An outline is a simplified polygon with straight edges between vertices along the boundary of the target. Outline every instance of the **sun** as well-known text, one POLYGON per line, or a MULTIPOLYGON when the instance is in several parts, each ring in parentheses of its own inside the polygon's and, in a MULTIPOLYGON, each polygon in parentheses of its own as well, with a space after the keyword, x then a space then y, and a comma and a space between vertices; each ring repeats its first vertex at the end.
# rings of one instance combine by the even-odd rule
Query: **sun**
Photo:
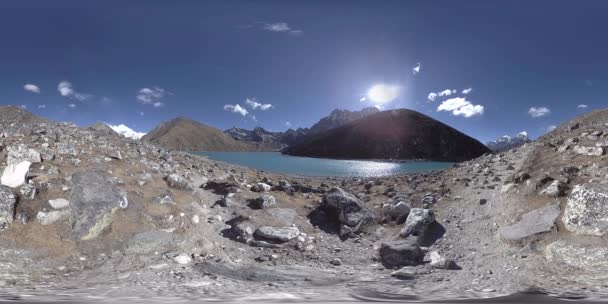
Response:
POLYGON ((368 92, 368 96, 371 101, 381 104, 387 103, 392 101, 398 97, 400 89, 399 86, 390 85, 384 84, 378 84, 370 88, 368 92))

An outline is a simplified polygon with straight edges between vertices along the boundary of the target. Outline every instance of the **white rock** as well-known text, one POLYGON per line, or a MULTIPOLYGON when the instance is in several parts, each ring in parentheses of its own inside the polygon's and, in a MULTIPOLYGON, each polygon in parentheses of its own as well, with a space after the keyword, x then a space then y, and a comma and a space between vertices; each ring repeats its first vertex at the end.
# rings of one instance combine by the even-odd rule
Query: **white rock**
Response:
POLYGON ((54 210, 47 212, 39 211, 36 216, 36 219, 43 225, 49 225, 68 217, 70 213, 69 209, 64 209, 62 210, 54 210))
POLYGON ((192 258, 188 255, 184 253, 181 253, 173 258, 173 259, 176 263, 184 265, 190 263, 192 260, 192 258))
POLYGON ((591 156, 600 156, 604 154, 604 148, 602 147, 594 147, 580 146, 576 145, 578 146, 574 146, 573 151, 578 154, 582 155, 591 156))
POLYGON ((48 201, 52 208, 57 209, 62 209, 68 207, 70 203, 68 200, 61 198, 57 199, 50 200, 48 201))
POLYGON ((28 173, 31 162, 27 161, 23 161, 18 164, 13 164, 9 165, 5 168, 1 177, 0 178, 0 184, 13 188, 15 188, 25 184, 26 178, 27 173, 28 173))
POLYGON ((200 218, 199 215, 193 215, 192 217, 192 221, 194 224, 198 224, 200 222, 200 218))

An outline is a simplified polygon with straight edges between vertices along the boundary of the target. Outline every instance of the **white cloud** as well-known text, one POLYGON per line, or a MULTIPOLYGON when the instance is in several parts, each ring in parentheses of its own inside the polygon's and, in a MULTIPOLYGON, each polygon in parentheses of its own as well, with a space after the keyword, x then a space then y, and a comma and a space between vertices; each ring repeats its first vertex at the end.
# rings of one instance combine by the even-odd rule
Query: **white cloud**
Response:
POLYGON ((264 24, 262 28, 267 31, 283 33, 289 33, 294 35, 298 35, 303 33, 303 31, 301 30, 293 29, 285 22, 279 22, 275 23, 272 23, 264 24))
POLYGON ((580 104, 576 107, 579 109, 585 109, 589 107, 585 104, 580 104))
POLYGON ((248 106, 254 110, 255 110, 259 109, 263 111, 273 108, 273 105, 271 104, 266 104, 258 103, 255 98, 247 98, 246 101, 245 101, 248 106))
POLYGON ((41 104, 36 107, 39 109, 45 109, 46 108, 46 104, 41 104))
POLYGON ((90 94, 86 94, 80 93, 76 91, 71 83, 67 81, 63 81, 59 83, 57 88, 60 94, 61 95, 65 97, 75 99, 80 101, 84 101, 92 96, 90 94))
POLYGON ((238 104, 234 105, 227 104, 222 108, 226 111, 229 111, 235 113, 237 113, 243 116, 245 116, 249 113, 246 109, 242 107, 238 104))
POLYGON ((446 96, 450 96, 451 94, 456 93, 456 90, 451 90, 447 89, 445 90, 444 90, 438 93, 438 96, 442 97, 446 96))
POLYGON ((292 123, 290 121, 286 121, 285 124, 287 128, 288 126, 288 128, 292 127, 292 123))
POLYGON ((144 112, 142 111, 141 110, 138 114, 141 116, 144 116, 144 112))
POLYGON ((536 118, 542 117, 547 115, 550 114, 550 109, 549 109, 546 107, 531 107, 528 112, 528 113, 531 117, 536 118))
POLYGON ((415 75, 419 73, 421 69, 421 64, 419 61, 416 66, 412 68, 412 72, 414 76, 415 75))
POLYGON ((74 108, 77 106, 75 105, 77 104, 72 103, 68 104, 68 107, 70 108, 74 108))
POLYGON ((35 93, 40 93, 40 89, 37 85, 27 83, 29 84, 25 84, 23 88, 24 88, 24 90, 35 93))
POLYGON ((462 116, 468 118, 476 115, 480 115, 484 113, 484 106, 480 105, 473 105, 472 103, 461 97, 456 97, 444 101, 438 106, 437 111, 446 111, 451 113, 456 116, 462 116))
POLYGON ((555 125, 551 125, 547 127, 547 132, 549 132, 557 128, 557 126, 555 125))
POLYGON ((465 95, 470 93, 473 89, 474 88, 467 88, 462 90, 462 94, 466 94, 465 95))
POLYGON ((18 107, 25 110, 26 108, 27 110, 27 105, 23 104, 18 107))
POLYGON ((359 101, 362 102, 363 102, 367 101, 367 97, 363 96, 365 97, 361 97, 359 101))
POLYGON ((128 138, 139 139, 145 135, 147 133, 134 131, 134 130, 123 124, 116 125, 106 124, 116 132, 121 135, 128 138))
POLYGON ((148 88, 146 87, 139 90, 136 96, 137 99, 144 104, 150 104, 156 107, 160 107, 165 104, 160 101, 166 96, 172 94, 168 91, 162 88, 158 87, 148 88))
POLYGON ((428 97, 427 97, 429 101, 435 101, 438 96, 438 94, 433 92, 432 92, 430 93, 429 93, 428 97))

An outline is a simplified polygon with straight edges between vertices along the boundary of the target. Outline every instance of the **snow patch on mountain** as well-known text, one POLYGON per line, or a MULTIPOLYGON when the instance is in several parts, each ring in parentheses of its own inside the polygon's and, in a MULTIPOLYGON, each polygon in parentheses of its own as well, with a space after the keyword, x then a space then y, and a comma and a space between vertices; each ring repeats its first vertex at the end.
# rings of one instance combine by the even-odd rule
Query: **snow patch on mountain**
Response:
POLYGON ((526 131, 522 131, 514 136, 505 135, 500 137, 494 141, 491 141, 485 144, 487 147, 494 151, 504 151, 512 149, 520 146, 531 141, 528 137, 528 133, 526 131))
POLYGON ((121 135, 128 138, 139 139, 145 135, 146 133, 142 132, 138 132, 134 130, 123 124, 115 125, 107 124, 108 126, 121 135))

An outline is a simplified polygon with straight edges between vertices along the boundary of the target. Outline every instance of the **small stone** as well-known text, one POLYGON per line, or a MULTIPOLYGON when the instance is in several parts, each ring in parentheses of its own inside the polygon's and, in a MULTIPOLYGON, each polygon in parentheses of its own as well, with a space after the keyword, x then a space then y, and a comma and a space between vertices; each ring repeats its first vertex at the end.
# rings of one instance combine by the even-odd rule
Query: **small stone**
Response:
POLYGON ((330 265, 331 264, 335 266, 339 266, 343 264, 342 263, 340 259, 333 259, 330 261, 330 265))
POLYGON ((173 258, 173 260, 177 263, 182 265, 189 264, 192 260, 192 258, 188 255, 184 253, 181 253, 173 258))
POLYGON ((251 189, 252 191, 259 192, 267 192, 271 190, 271 186, 265 183, 256 183, 251 189))
POLYGON ((60 198, 58 199, 53 199, 48 201, 52 208, 57 209, 62 209, 68 207, 70 203, 67 199, 60 198))

